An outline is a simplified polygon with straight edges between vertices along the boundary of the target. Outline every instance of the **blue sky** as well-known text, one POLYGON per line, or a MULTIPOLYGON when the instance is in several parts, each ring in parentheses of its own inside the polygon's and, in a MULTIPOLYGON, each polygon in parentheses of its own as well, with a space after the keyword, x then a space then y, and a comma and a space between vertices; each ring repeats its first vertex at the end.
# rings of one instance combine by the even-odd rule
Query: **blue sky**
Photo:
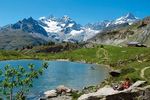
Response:
POLYGON ((150 0, 0 0, 0 26, 2 26, 8 24, 17 22, 18 20, 32 16, 33 18, 37 19, 42 16, 48 16, 52 14, 57 17, 62 17, 60 16, 66 15, 70 16, 73 20, 77 21, 78 23, 85 24, 89 22, 95 22, 105 20, 111 20, 119 17, 123 15, 125 15, 129 12, 130 12, 139 17, 142 18, 146 16, 150 16, 150 0))

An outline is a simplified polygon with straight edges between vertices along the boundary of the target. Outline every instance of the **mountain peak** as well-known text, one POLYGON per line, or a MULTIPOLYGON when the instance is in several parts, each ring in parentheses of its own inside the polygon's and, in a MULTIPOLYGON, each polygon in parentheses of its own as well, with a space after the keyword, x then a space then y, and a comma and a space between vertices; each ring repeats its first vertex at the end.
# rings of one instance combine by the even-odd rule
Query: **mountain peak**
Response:
POLYGON ((136 18, 132 13, 128 13, 125 17, 125 18, 130 19, 136 19, 136 18))
POLYGON ((35 20, 31 17, 28 18, 25 18, 20 22, 25 23, 35 23, 37 21, 35 20))
POLYGON ((16 23, 11 25, 11 28, 14 29, 20 29, 25 32, 29 33, 33 33, 45 36, 47 36, 47 33, 44 29, 44 28, 39 25, 38 21, 34 19, 31 17, 27 18, 23 18, 25 19, 19 21, 16 23))
POLYGON ((68 19, 69 19, 71 18, 67 15, 65 15, 61 18, 68 19))
POLYGON ((72 20, 68 15, 65 15, 61 18, 65 21, 72 20))
POLYGON ((39 20, 43 20, 47 18, 44 16, 43 16, 39 18, 39 20))
POLYGON ((38 19, 40 20, 56 20, 56 17, 54 15, 50 15, 47 17, 43 16, 38 19))
POLYGON ((47 17, 47 19, 56 20, 56 17, 55 16, 51 14, 51 15, 47 17))
POLYGON ((129 13, 125 16, 123 16, 117 19, 112 23, 115 24, 123 24, 128 23, 130 25, 137 21, 139 19, 132 14, 133 13, 129 13))
POLYGON ((92 24, 88 24, 84 27, 89 28, 96 30, 98 30, 103 29, 107 27, 107 28, 110 27, 115 27, 120 25, 124 25, 122 24, 126 25, 130 25, 139 20, 139 19, 132 14, 133 13, 129 13, 127 14, 124 16, 123 16, 111 21, 107 20, 101 21, 103 22, 99 22, 92 24))

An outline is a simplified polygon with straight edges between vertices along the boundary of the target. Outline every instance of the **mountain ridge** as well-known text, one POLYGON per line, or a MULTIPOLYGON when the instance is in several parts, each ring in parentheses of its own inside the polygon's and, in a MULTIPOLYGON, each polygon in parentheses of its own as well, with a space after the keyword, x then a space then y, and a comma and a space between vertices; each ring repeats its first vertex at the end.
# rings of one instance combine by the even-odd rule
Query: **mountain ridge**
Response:
MULTIPOLYGON (((6 38, 4 33, 7 33, 7 35, 11 34, 11 37, 8 38, 10 42, 16 43, 16 45, 18 45, 19 41, 17 39, 16 41, 11 39, 12 38, 16 38, 16 35, 20 36, 19 38, 23 40, 32 40, 32 41, 24 41, 25 43, 26 44, 22 43, 22 46, 27 46, 28 42, 30 42, 30 45, 37 45, 45 42, 52 41, 57 43, 64 42, 74 42, 72 43, 79 42, 85 42, 95 36, 103 30, 109 30, 121 27, 128 26, 129 24, 129 22, 135 22, 137 21, 135 17, 131 14, 121 17, 124 22, 120 24, 121 23, 117 24, 112 23, 116 20, 112 21, 111 21, 99 22, 99 23, 94 25, 95 28, 92 27, 94 26, 83 26, 70 18, 71 17, 66 16, 60 17, 62 18, 57 18, 51 15, 52 16, 46 17, 40 17, 39 20, 36 20, 31 17, 27 18, 25 18, 22 20, 20 20, 17 22, 16 23, 7 25, 0 28, 1 39, 4 40, 6 38), (27 33, 26 39, 23 38, 26 36, 23 36, 27 33), (37 43, 33 43, 31 42, 33 41, 36 42, 37 40, 37 43), (113 24, 111 26, 110 22, 113 24), (135 20, 130 20, 130 19, 134 19, 135 20), (19 35, 21 34, 25 34, 24 35, 19 35), (27 39, 28 36, 29 39, 27 39), (108 24, 109 22, 109 26, 108 24), (30 39, 31 38, 33 39, 30 39)), ((5 43, 0 45, 3 47, 0 47, 5 49, 5 46, 6 44, 5 43)), ((14 47, 12 46, 10 45, 10 47, 14 47)), ((19 46, 21 45, 20 43, 19 46)), ((17 47, 18 49, 18 46, 16 46, 17 47)))
POLYGON ((88 27, 92 28, 91 27, 96 29, 97 30, 103 29, 106 28, 113 27, 114 25, 114 27, 118 25, 123 25, 127 24, 130 25, 134 23, 135 22, 139 21, 140 19, 134 16, 133 14, 129 13, 126 15, 111 21, 107 20, 105 20, 101 22, 97 22, 92 24, 93 23, 89 23, 84 26, 88 27))
POLYGON ((104 44, 118 45, 122 45, 123 46, 128 45, 128 43, 138 43, 143 44, 149 47, 150 45, 150 17, 148 17, 141 20, 140 20, 133 24, 127 27, 117 28, 119 29, 106 30, 102 32, 101 32, 92 38, 88 40, 89 43, 104 44))

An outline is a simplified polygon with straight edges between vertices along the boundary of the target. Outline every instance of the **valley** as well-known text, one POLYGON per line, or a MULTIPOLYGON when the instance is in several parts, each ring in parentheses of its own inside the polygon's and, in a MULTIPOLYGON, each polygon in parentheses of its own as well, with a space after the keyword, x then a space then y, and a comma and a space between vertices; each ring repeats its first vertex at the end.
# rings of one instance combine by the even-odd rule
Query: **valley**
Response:
MULTIPOLYGON (((105 85, 111 85, 112 83, 119 82, 128 77, 132 80, 133 83, 139 80, 143 80, 147 82, 145 86, 150 84, 149 78, 150 52, 150 18, 148 17, 143 19, 139 19, 130 13, 124 16, 112 21, 107 21, 90 24, 83 26, 77 23, 67 16, 63 16, 62 18, 55 18, 54 16, 46 17, 42 17, 38 20, 36 20, 31 17, 30 18, 21 20, 14 24, 7 25, 0 28, 0 61, 19 60, 35 60, 52 61, 56 61, 62 60, 72 62, 94 64, 100 65, 104 66, 110 70, 118 70, 122 73, 118 77, 114 77, 110 75, 104 80, 97 85, 93 86, 90 86, 85 89, 81 89, 81 91, 71 95, 75 100, 82 95, 90 92, 94 92, 98 89, 103 87, 105 85)), ((95 69, 92 67, 88 67, 92 70, 95 69)))

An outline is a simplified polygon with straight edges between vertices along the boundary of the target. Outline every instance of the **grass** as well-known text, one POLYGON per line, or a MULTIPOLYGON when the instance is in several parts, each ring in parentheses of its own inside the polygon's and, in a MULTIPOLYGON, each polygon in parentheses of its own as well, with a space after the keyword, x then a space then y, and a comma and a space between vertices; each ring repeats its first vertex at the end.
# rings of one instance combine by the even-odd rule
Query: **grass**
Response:
POLYGON ((71 94, 72 98, 72 100, 77 100, 77 98, 78 98, 82 95, 84 94, 75 92, 71 94))
POLYGON ((147 69, 145 72, 145 76, 147 80, 150 80, 150 69, 147 69))

